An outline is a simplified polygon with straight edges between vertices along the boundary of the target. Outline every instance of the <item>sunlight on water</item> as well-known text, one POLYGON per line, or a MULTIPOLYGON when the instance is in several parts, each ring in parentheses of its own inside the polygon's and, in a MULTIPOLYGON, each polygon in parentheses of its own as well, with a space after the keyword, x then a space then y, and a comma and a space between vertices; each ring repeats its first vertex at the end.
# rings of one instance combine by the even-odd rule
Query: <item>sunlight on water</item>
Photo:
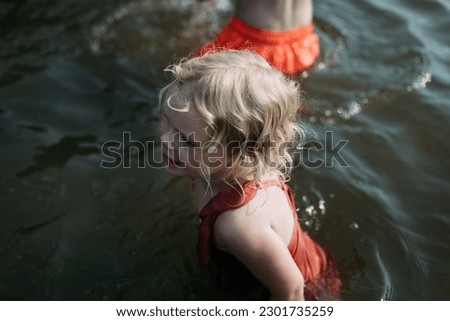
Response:
POLYGON ((410 92, 414 90, 422 89, 426 87, 428 83, 429 83, 432 81, 432 77, 431 73, 427 72, 421 72, 417 77, 417 78, 412 84, 407 86, 407 90, 410 92))
POLYGON ((310 196, 311 200, 307 195, 303 195, 300 202, 301 206, 296 210, 299 214, 300 220, 305 226, 307 230, 319 231, 322 225, 323 216, 326 214, 326 209, 325 200, 318 198, 314 195, 310 196))

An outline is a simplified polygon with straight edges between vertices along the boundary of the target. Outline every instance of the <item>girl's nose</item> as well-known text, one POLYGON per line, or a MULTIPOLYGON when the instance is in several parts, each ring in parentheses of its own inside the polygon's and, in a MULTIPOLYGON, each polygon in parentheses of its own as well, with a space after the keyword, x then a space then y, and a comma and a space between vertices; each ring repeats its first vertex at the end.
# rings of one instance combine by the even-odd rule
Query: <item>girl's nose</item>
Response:
POLYGON ((159 134, 162 142, 163 141, 167 141, 170 135, 170 126, 168 121, 164 116, 160 121, 158 128, 159 134))
POLYGON ((160 121, 158 129, 159 130, 160 140, 163 152, 172 158, 174 157, 173 152, 174 154, 173 140, 174 132, 168 120, 164 117, 160 121))

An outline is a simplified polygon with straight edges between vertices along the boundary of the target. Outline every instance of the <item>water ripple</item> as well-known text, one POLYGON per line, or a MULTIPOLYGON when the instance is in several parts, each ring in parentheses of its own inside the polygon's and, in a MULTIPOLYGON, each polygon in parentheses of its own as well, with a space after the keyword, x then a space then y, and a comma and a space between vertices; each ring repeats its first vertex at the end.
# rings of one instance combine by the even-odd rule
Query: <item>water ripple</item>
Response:
POLYGON ((186 55, 201 46, 201 44, 212 38, 229 17, 233 6, 229 0, 221 0, 213 3, 207 2, 200 2, 192 0, 149 1, 142 0, 127 3, 119 6, 111 11, 99 22, 93 25, 88 36, 91 50, 96 54, 111 54, 131 60, 137 63, 167 65, 175 55, 186 55))
POLYGON ((382 292, 380 300, 386 301, 392 299, 394 292, 394 287, 392 281, 390 277, 390 273, 383 260, 381 257, 380 251, 378 247, 376 247, 374 253, 375 258, 378 265, 379 266, 382 278, 383 281, 381 285, 382 289, 382 292))

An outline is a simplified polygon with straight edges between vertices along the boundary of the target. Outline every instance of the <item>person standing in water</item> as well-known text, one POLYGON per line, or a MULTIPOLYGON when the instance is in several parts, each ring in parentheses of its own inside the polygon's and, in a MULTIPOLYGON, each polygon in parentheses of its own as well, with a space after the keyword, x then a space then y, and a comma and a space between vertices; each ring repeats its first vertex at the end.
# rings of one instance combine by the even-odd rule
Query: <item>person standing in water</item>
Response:
POLYGON ((249 274, 266 289, 272 300, 335 299, 339 297, 340 279, 331 254, 304 232, 299 224, 292 190, 286 183, 289 179, 289 174, 294 165, 290 151, 301 144, 304 130, 298 117, 302 102, 297 83, 269 65, 262 57, 250 51, 225 50, 216 52, 211 51, 202 56, 184 60, 165 69, 173 74, 173 81, 161 91, 160 100, 163 115, 158 127, 167 171, 173 175, 191 177, 200 220, 197 253, 199 264, 219 272, 221 280, 234 280, 240 285, 247 281, 249 274))
POLYGON ((212 50, 238 49, 236 50, 248 49, 257 53, 265 59, 275 68, 289 75, 295 74, 311 67, 320 53, 319 37, 314 32, 314 26, 312 22, 313 14, 313 7, 312 0, 238 0, 236 4, 236 13, 232 17, 230 21, 212 41, 205 44, 194 54, 200 56, 212 50))

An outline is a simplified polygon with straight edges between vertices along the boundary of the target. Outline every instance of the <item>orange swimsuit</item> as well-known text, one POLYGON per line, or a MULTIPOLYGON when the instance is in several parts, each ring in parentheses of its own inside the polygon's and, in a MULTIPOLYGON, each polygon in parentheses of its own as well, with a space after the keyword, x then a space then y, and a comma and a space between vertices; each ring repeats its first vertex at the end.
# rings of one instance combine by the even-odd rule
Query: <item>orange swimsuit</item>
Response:
POLYGON ((247 24, 234 15, 231 20, 216 37, 213 41, 205 44, 195 55, 200 56, 212 50, 222 50, 231 49, 242 50, 247 49, 252 50, 257 53, 265 59, 275 68, 287 74, 293 74, 311 67, 320 53, 319 37, 314 32, 314 25, 310 24, 289 30, 279 31, 260 29, 255 28, 247 24))
POLYGON ((294 200, 292 191, 289 186, 277 180, 269 180, 258 183, 252 182, 247 182, 243 184, 243 191, 238 187, 228 187, 221 191, 206 204, 202 209, 199 216, 201 220, 197 248, 197 256, 200 264, 204 266, 209 266, 211 259, 212 250, 222 252, 212 247, 212 232, 213 226, 218 216, 225 211, 238 208, 243 206, 250 202, 257 193, 258 189, 273 186, 279 186, 285 193, 289 201, 295 219, 295 223, 292 237, 288 247, 289 251, 301 272, 305 281, 305 298, 308 300, 318 299, 323 300, 339 298, 339 291, 341 282, 336 268, 334 260, 329 252, 324 249, 303 231, 300 226, 295 208, 294 200))

